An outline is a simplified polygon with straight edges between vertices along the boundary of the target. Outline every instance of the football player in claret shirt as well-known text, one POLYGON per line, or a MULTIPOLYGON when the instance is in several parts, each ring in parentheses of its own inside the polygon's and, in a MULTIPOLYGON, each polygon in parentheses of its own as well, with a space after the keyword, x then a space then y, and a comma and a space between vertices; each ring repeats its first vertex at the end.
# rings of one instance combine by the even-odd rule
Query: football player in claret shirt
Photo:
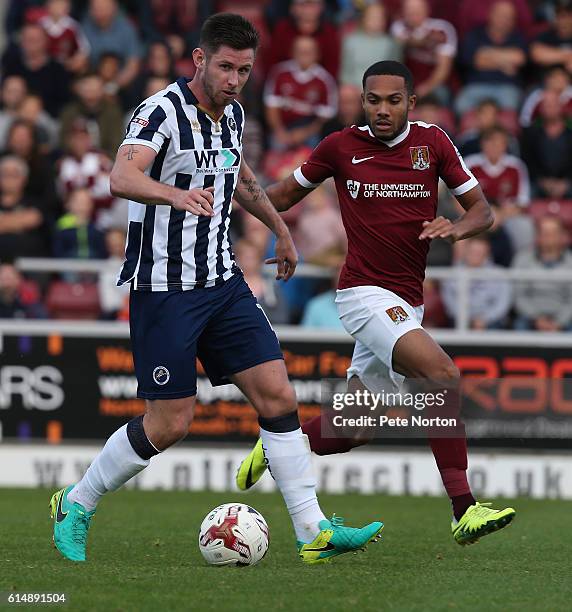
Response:
MULTIPOLYGON (((434 239, 461 240, 487 230, 493 222, 491 209, 478 184, 446 133, 435 125, 408 121, 408 114, 415 106, 411 73, 402 63, 381 60, 364 73, 362 99, 367 124, 343 129, 328 136, 319 144, 305 163, 286 179, 269 187, 267 194, 278 211, 287 210, 329 177, 334 178, 343 220, 348 237, 348 254, 340 277, 336 300, 341 321, 356 342, 348 377, 348 390, 366 389, 374 393, 386 389, 389 381, 398 390, 406 378, 436 381, 446 389, 456 390, 460 373, 451 359, 422 327, 423 305, 423 282, 430 241, 434 239), (440 177, 467 212, 454 221, 436 216, 440 177)), ((461 424, 449 438, 429 433, 429 440, 445 488, 453 506, 452 533, 458 544, 473 543, 481 537, 509 524, 515 515, 514 509, 495 510, 474 500, 467 478, 467 448, 464 428, 461 424)), ((306 422, 302 427, 313 451, 320 455, 344 452, 368 442, 362 435, 350 439, 323 435, 332 423, 323 415, 306 422)), ((265 470, 262 445, 260 441, 240 467, 237 477, 238 488, 247 489, 259 479, 265 470)), ((458 415, 458 393, 450 393, 446 413, 458 415)))

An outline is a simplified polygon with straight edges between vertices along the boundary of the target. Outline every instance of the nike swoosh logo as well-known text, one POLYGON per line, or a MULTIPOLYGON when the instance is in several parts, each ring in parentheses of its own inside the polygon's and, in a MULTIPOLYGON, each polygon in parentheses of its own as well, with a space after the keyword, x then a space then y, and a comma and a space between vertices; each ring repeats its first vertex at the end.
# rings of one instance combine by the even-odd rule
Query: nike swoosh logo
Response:
POLYGON ((334 550, 337 548, 330 542, 328 542, 326 546, 321 548, 308 548, 304 549, 304 552, 324 552, 332 550, 334 550))
POLYGON ((63 513, 61 509, 62 500, 64 495, 63 492, 58 501, 56 517, 56 522, 59 523, 66 519, 68 513, 63 513))
POLYGON ((374 156, 372 156, 364 158, 359 159, 354 156, 352 159, 352 164, 358 164, 363 162, 374 158, 374 156))

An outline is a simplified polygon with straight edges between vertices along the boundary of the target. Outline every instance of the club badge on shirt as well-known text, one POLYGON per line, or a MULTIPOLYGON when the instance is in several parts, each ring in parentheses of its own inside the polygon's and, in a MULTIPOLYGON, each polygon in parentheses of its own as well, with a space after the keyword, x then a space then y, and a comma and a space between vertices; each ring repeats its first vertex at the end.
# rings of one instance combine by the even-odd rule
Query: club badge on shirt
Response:
POLYGON ((409 147, 411 157, 412 167, 415 170, 425 170, 430 167, 429 150, 429 146, 419 146, 415 147, 409 147))
POLYGON ((402 306, 397 306, 389 308, 385 311, 391 319, 396 325, 403 322, 409 320, 409 316, 402 306))

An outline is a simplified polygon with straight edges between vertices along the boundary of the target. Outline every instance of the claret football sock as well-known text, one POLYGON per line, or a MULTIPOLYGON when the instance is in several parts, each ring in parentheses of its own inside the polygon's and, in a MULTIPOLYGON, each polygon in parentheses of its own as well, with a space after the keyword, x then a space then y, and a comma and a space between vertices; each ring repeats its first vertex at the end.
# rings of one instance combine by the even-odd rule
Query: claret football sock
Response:
POLYGON ((428 434, 429 442, 445 489, 452 503, 454 517, 458 520, 471 505, 475 503, 467 477, 468 462, 467 457, 467 445, 465 427, 460 417, 461 407, 460 395, 457 389, 451 386, 443 386, 445 393, 446 400, 443 406, 434 406, 428 409, 428 417, 443 417, 456 420, 456 425, 448 429, 446 433, 448 437, 443 437, 443 430, 428 428, 428 434))
POLYGON ((300 427, 297 412, 293 412, 283 416, 272 418, 259 417, 260 432, 264 454, 269 470, 277 485, 284 499, 293 524, 298 542, 306 543, 312 542, 320 530, 318 523, 326 518, 320 508, 316 495, 316 480, 312 467, 310 450, 307 440, 300 427))
POLYGON ((451 499, 453 510, 454 519, 457 521, 460 519, 469 507, 476 504, 476 501, 471 492, 465 494, 457 496, 452 497, 451 499))
POLYGON ((467 477, 467 451, 466 438, 430 438, 430 444, 446 491, 452 502, 453 512, 456 519, 460 518, 469 506, 475 503, 467 477))
POLYGON ((134 419, 116 431, 107 441, 104 447, 91 464, 82 478, 74 487, 68 495, 68 499, 72 502, 77 502, 84 506, 86 510, 90 511, 94 509, 102 496, 106 493, 117 489, 149 465, 151 457, 159 452, 150 442, 146 436, 143 427, 143 416, 134 419))
POLYGON ((358 440, 350 438, 336 437, 335 432, 330 435, 325 435, 331 427, 331 420, 323 413, 303 423, 301 427, 304 434, 308 436, 311 450, 316 454, 321 456, 348 452, 353 448, 367 444, 371 440, 367 439, 358 440))

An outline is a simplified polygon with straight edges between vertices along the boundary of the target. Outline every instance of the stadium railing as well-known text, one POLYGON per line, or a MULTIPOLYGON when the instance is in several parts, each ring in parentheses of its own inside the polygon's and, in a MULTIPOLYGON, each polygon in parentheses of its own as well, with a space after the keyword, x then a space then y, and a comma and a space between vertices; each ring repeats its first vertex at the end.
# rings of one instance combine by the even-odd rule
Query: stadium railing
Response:
MULTIPOLYGON (((35 258, 21 258, 16 261, 17 268, 22 272, 72 273, 99 273, 109 263, 108 260, 103 260, 93 259, 89 260, 69 259, 35 258)), ((330 268, 309 264, 299 264, 296 271, 296 276, 315 278, 332 278, 333 272, 330 268)), ((272 272, 268 271, 268 275, 273 276, 272 272)))
MULTIPOLYGON (((431 334, 441 345, 463 345, 491 347, 495 346, 549 348, 570 347, 570 335, 560 332, 514 331, 508 330, 460 331, 453 329, 432 329, 431 334)), ((43 336, 57 335, 65 337, 106 338, 129 338, 129 326, 127 322, 46 320, 22 320, 0 319, 0 350, 2 346, 2 335, 43 336)), ((285 325, 273 327, 281 341, 314 343, 341 342, 354 343, 353 338, 344 332, 325 330, 314 330, 298 326, 285 325)))
MULTIPOLYGON (((468 332, 470 328, 469 304, 470 298, 470 282, 477 280, 504 280, 513 282, 526 282, 533 281, 561 283, 572 283, 572 270, 535 270, 523 268, 474 269, 456 266, 451 267, 428 267, 426 274, 427 280, 455 280, 458 284, 458 307, 456 313, 454 331, 459 332, 468 332)), ((93 273, 97 274, 108 267, 108 260, 90 260, 35 258, 24 258, 17 260, 16 265, 22 273, 93 273)), ((324 279, 333 278, 336 271, 330 268, 308 264, 299 264, 296 271, 296 276, 306 278, 324 279)), ((271 277, 274 273, 269 269, 265 269, 264 273, 271 277)), ((506 332, 512 336, 515 332, 510 330, 506 332)), ((444 329, 439 335, 447 333, 444 329)), ((536 337, 536 331, 531 334, 536 337)), ((304 335, 309 332, 304 330, 304 335)), ((475 334, 484 333, 479 331, 475 334)))

